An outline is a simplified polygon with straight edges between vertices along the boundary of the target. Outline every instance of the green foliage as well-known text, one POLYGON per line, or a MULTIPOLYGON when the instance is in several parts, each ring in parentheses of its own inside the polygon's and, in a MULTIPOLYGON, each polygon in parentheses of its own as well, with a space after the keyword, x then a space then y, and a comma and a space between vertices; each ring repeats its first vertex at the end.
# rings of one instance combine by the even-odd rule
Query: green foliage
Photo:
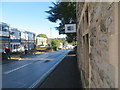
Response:
MULTIPOLYGON (((57 23, 55 22, 60 21, 59 26, 55 28, 59 31, 59 34, 65 34, 65 29, 64 28, 65 24, 69 24, 76 23, 76 2, 56 2, 58 3, 53 3, 54 6, 49 7, 50 9, 51 10, 45 12, 49 14, 49 15, 47 19, 52 22, 57 23)), ((70 42, 74 41, 76 37, 75 35, 77 34, 70 35, 72 34, 67 34, 67 40, 70 42)))
POLYGON ((76 33, 74 34, 67 34, 66 41, 67 39, 68 43, 72 43, 76 42, 76 33))
POLYGON ((39 37, 48 38, 46 34, 38 34, 37 37, 39 37))
POLYGON ((56 3, 52 3, 55 5, 52 7, 48 7, 51 9, 49 11, 45 11, 49 14, 50 14, 48 18, 51 22, 57 22, 55 21, 60 20, 61 21, 60 25, 61 27, 63 23, 64 25, 64 21, 66 23, 75 23, 76 22, 75 18, 76 20, 76 8, 75 10, 76 6, 76 3, 74 2, 58 2, 56 3))
POLYGON ((52 47, 54 50, 58 50, 58 49, 60 42, 58 39, 53 39, 51 43, 52 47))

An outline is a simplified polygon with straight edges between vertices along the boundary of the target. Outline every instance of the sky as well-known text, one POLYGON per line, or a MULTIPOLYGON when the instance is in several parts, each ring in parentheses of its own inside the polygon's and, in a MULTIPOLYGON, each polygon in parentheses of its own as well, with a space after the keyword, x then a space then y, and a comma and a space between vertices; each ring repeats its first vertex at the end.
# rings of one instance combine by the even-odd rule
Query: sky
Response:
POLYGON ((53 23, 51 22, 47 19, 46 18, 50 15, 45 12, 46 11, 50 10, 49 7, 49 6, 53 6, 52 2, 3 2, 1 3, 0 4, 0 13, 3 13, 1 14, 0 15, 0 22, 4 22, 8 24, 12 27, 20 29, 26 31, 30 31, 36 33, 36 35, 40 34, 43 33, 41 34, 45 34, 50 38, 61 38, 66 36, 64 35, 59 35, 58 31, 54 29, 56 28, 53 27, 56 27, 60 24, 58 23, 53 23), (1 8, 2 6, 2 10, 1 8))

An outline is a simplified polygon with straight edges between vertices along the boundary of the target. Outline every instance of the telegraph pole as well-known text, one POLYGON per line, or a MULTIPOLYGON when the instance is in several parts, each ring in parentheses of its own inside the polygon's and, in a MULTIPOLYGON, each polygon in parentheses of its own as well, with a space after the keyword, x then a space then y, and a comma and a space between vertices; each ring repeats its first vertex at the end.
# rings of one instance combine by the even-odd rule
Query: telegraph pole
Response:
POLYGON ((50 28, 50 38, 52 38, 52 28, 50 28))

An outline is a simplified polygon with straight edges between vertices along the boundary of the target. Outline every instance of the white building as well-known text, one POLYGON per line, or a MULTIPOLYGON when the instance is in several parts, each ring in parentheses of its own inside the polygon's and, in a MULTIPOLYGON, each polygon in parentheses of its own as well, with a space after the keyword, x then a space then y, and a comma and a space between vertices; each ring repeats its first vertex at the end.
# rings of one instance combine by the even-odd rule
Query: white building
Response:
POLYGON ((21 37, 21 33, 20 30, 19 30, 16 28, 11 28, 10 31, 10 48, 12 52, 16 52, 20 51, 20 44, 21 40, 20 42, 21 37))
POLYGON ((35 33, 27 31, 21 31, 21 49, 23 50, 27 49, 25 50, 30 50, 34 49, 35 45, 35 33))
POLYGON ((59 48, 59 49, 63 49, 63 43, 60 43, 59 48))
POLYGON ((36 45, 41 47, 45 47, 47 44, 47 38, 40 37, 36 37, 36 45))
POLYGON ((35 33, 31 32, 27 32, 28 34, 28 50, 30 50, 34 49, 35 45, 35 33))
POLYGON ((0 52, 4 52, 5 48, 5 47, 9 47, 9 38, 10 40, 9 31, 9 25, 5 23, 2 23, 1 21, 0 26, 0 52))
POLYGON ((6 47, 10 47, 12 53, 13 52, 20 52, 25 51, 25 48, 27 50, 31 50, 35 48, 35 44, 36 38, 35 33, 27 31, 22 31, 19 29, 10 27, 8 24, 4 23, 0 23, 0 52, 4 52, 5 48, 6 47))
POLYGON ((24 51, 25 51, 25 46, 27 46, 28 39, 27 38, 27 33, 24 32, 26 31, 21 31, 21 43, 20 47, 21 49, 19 50, 24 51))
POLYGON ((27 50, 31 50, 35 48, 35 33, 27 31, 23 32, 25 33, 25 43, 27 50))

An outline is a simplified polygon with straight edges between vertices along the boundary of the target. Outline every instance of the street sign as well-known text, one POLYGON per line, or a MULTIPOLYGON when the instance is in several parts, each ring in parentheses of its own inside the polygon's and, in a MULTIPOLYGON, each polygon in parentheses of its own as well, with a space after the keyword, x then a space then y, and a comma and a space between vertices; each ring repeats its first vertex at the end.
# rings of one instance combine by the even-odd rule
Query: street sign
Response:
POLYGON ((75 33, 76 31, 76 24, 65 24, 65 33, 75 33))

